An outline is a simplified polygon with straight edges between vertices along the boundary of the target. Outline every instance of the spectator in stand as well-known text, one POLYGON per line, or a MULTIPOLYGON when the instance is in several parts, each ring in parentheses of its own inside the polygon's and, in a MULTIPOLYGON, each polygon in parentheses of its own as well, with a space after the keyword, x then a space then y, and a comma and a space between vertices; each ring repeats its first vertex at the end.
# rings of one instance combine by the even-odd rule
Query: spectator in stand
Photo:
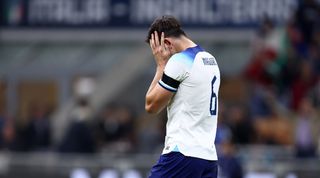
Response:
POLYGON ((318 139, 320 135, 320 119, 315 110, 310 98, 306 97, 304 97, 301 101, 299 107, 298 113, 295 120, 294 124, 294 128, 295 130, 294 135, 296 150, 296 156, 302 158, 316 157, 316 150, 318 139))
POLYGON ((14 124, 11 118, 10 118, 5 114, 4 110, 1 109, 0 112, 0 149, 12 149, 14 143, 15 135, 15 131, 14 124))
POLYGON ((217 149, 219 149, 220 144, 225 140, 231 138, 232 134, 231 130, 229 126, 229 122, 227 121, 227 117, 226 117, 228 109, 224 104, 224 103, 219 100, 219 105, 218 120, 218 124, 216 136, 215 142, 217 146, 217 149))
MULTIPOLYGON (((242 172, 242 168, 238 158, 235 156, 236 152, 235 147, 232 141, 233 137, 232 132, 229 126, 230 122, 227 117, 227 115, 230 109, 226 106, 225 106, 223 102, 219 101, 218 125, 217 129, 216 140, 215 138, 216 147, 219 158, 218 163, 221 169, 221 171, 219 171, 219 177, 228 178, 242 178, 243 174, 242 172)), ((243 134, 247 134, 245 133, 240 133, 243 134)))
POLYGON ((301 100, 309 94, 310 94, 312 87, 315 86, 316 82, 316 77, 313 72, 311 65, 308 61, 300 61, 302 62, 300 66, 300 74, 292 86, 292 94, 291 99, 292 97, 291 106, 294 111, 297 111, 300 103, 301 103, 301 100))
POLYGON ((15 146, 16 131, 14 123, 12 120, 13 119, 8 119, 5 123, 5 124, 2 131, 2 148, 4 149, 13 150, 15 146))
POLYGON ((272 22, 269 18, 265 18, 255 37, 252 41, 252 55, 251 60, 245 71, 245 76, 249 79, 258 83, 266 85, 271 83, 271 77, 268 73, 267 70, 268 64, 269 64, 275 59, 277 54, 276 50, 273 45, 272 46, 269 39, 273 39, 274 30, 274 26, 272 22))
POLYGON ((69 126, 66 131, 66 133, 60 144, 58 148, 60 152, 75 153, 91 153, 95 152, 96 148, 96 145, 95 140, 93 136, 93 132, 91 127, 90 122, 91 109, 88 102, 85 98, 80 98, 74 111, 72 114, 71 118, 72 120, 69 126))
POLYGON ((252 81, 264 85, 268 85, 274 83, 281 70, 283 64, 286 57, 286 49, 287 47, 285 31, 281 28, 275 26, 273 22, 266 16, 263 21, 254 38, 251 43, 252 52, 252 56, 248 66, 245 70, 245 76, 252 81))
POLYGON ((303 1, 298 1, 300 2, 297 10, 295 15, 296 23, 299 29, 302 33, 304 41, 307 45, 311 43, 313 39, 312 40, 314 32, 314 31, 317 25, 319 25, 320 9, 320 5, 318 4, 320 3, 315 0, 301 0, 303 1))
POLYGON ((318 76, 318 81, 313 90, 313 97, 315 105, 315 106, 318 110, 320 115, 320 76, 318 76))
POLYGON ((249 113, 252 117, 253 120, 260 119, 268 118, 268 117, 272 116, 274 111, 272 110, 274 109, 272 104, 274 100, 276 94, 274 88, 275 87, 268 87, 257 84, 256 84, 252 86, 252 90, 251 95, 249 99, 249 107, 250 113, 249 113))
POLYGON ((2 108, 0 108, 0 148, 3 148, 5 143, 4 142, 3 136, 4 134, 3 135, 4 130, 7 120, 6 116, 2 108))
POLYGON ((51 135, 50 137, 51 130, 49 118, 49 109, 43 104, 37 103, 33 103, 29 105, 34 106, 29 109, 27 115, 26 119, 22 120, 22 118, 19 123, 10 122, 7 127, 6 133, 8 138, 11 137, 11 132, 15 131, 14 136, 15 134, 14 140, 10 147, 15 151, 31 151, 48 150, 50 146, 51 142, 51 135))
POLYGON ((164 130, 165 132, 165 126, 166 116, 155 116, 143 114, 138 120, 137 132, 138 150, 139 152, 148 153, 153 153, 156 151, 160 151, 162 148, 165 135, 164 130))
POLYGON ((313 72, 315 75, 319 77, 320 75, 320 29, 317 29, 319 30, 315 33, 314 40, 314 41, 310 47, 310 63, 312 67, 313 72))
POLYGON ((15 123, 16 136, 14 141, 13 148, 14 151, 19 151, 23 152, 32 151, 33 147, 33 139, 34 133, 33 126, 32 126, 30 118, 31 113, 30 111, 32 110, 29 110, 28 117, 25 119, 19 119, 19 122, 15 123))
POLYGON ((30 127, 32 134, 31 138, 32 140, 32 149, 35 150, 48 150, 51 144, 51 127, 49 117, 50 113, 48 109, 48 108, 43 107, 43 105, 36 105, 31 111, 31 115, 29 118, 30 123, 30 127))
POLYGON ((218 162, 221 169, 221 173, 223 177, 228 178, 243 178, 243 171, 240 160, 239 159, 236 155, 235 145, 231 142, 231 138, 226 138, 226 140, 223 140, 219 147, 220 147, 219 159, 218 162))
POLYGON ((233 142, 237 144, 249 144, 253 140, 252 136, 256 134, 253 134, 253 132, 252 123, 251 123, 245 108, 240 106, 241 105, 234 105, 229 109, 228 116, 228 121, 229 121, 233 137, 233 142))
POLYGON ((270 87, 263 86, 259 86, 255 88, 253 97, 250 100, 249 108, 251 112, 251 115, 254 134, 253 133, 253 138, 255 142, 265 144, 289 144, 291 140, 290 134, 285 134, 285 132, 290 132, 290 127, 286 126, 290 123, 287 118, 288 114, 287 108, 282 105, 279 101, 276 91, 275 87, 269 86, 270 87))
POLYGON ((115 104, 109 104, 104 108, 97 124, 96 125, 96 134, 99 139, 99 142, 102 147, 110 151, 129 152, 133 150, 134 134, 133 130, 134 122, 134 115, 132 111, 126 106, 115 104))

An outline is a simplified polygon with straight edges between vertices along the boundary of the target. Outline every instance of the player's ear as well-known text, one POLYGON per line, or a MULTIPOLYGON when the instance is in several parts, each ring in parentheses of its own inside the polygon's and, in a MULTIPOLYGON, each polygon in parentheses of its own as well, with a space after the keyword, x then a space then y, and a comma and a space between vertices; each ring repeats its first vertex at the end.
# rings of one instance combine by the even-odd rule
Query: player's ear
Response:
POLYGON ((164 42, 167 46, 171 46, 172 43, 171 43, 170 39, 166 38, 165 37, 164 42))

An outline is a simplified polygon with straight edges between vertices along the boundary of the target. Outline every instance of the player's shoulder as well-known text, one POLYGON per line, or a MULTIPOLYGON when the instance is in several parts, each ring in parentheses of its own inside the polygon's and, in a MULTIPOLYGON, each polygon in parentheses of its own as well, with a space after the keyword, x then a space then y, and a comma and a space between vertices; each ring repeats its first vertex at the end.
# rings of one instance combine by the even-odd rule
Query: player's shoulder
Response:
POLYGON ((195 58, 196 55, 200 52, 204 52, 204 51, 200 46, 196 46, 194 47, 188 48, 185 50, 175 54, 171 56, 171 58, 169 60, 170 63, 176 63, 185 64, 189 66, 194 62, 195 58))
POLYGON ((182 52, 178 52, 180 53, 177 53, 171 56, 169 60, 167 65, 170 64, 168 65, 173 65, 177 67, 185 67, 190 68, 192 65, 194 61, 194 59, 190 58, 191 57, 186 54, 182 52))
POLYGON ((180 53, 176 53, 171 56, 169 60, 179 62, 186 60, 189 58, 188 55, 183 52, 178 52, 180 53))

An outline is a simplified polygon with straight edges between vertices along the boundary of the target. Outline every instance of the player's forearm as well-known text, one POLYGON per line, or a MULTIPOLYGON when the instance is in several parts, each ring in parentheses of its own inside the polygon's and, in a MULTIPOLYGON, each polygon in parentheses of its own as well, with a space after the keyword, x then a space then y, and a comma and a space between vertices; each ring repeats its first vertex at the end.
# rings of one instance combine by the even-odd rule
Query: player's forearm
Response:
POLYGON ((155 86, 161 78, 163 74, 164 68, 164 66, 157 66, 156 72, 152 82, 151 83, 148 90, 147 95, 150 94, 155 86))
MULTIPOLYGON (((151 83, 146 95, 146 99, 145 106, 146 111, 150 113, 157 113, 161 111, 164 107, 166 102, 167 97, 164 97, 162 93, 161 95, 157 87, 157 83, 161 78, 166 64, 171 55, 169 48, 166 45, 164 41, 165 39, 164 34, 165 33, 161 32, 161 37, 159 40, 159 36, 157 31, 156 30, 153 34, 152 32, 149 42, 155 61, 157 65, 157 69, 153 80, 151 83)), ((170 94, 167 94, 169 99, 170 94)))
POLYGON ((154 90, 154 89, 158 82, 161 78, 163 74, 164 68, 164 66, 157 66, 157 69, 154 77, 153 80, 150 85, 146 95, 145 104, 146 111, 151 113, 155 113, 159 112, 154 110, 150 108, 156 108, 156 110, 158 110, 157 107, 153 106, 156 104, 154 104, 157 98, 157 94, 154 90))

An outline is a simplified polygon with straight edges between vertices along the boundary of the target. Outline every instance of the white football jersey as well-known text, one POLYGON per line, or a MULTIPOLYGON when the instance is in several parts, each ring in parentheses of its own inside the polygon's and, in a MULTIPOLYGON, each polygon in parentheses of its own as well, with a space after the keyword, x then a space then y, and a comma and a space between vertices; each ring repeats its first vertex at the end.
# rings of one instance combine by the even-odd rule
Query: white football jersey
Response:
POLYGON ((214 57, 197 45, 196 47, 187 48, 187 49, 179 53, 173 55, 169 60, 164 70, 163 77, 158 83, 164 88, 172 92, 176 92, 167 107, 168 119, 166 127, 166 132, 165 145, 162 155, 173 151, 182 153, 183 155, 210 160, 217 160, 217 155, 215 145, 215 141, 217 126, 218 102, 218 94, 220 83, 220 72, 216 61, 214 57))

